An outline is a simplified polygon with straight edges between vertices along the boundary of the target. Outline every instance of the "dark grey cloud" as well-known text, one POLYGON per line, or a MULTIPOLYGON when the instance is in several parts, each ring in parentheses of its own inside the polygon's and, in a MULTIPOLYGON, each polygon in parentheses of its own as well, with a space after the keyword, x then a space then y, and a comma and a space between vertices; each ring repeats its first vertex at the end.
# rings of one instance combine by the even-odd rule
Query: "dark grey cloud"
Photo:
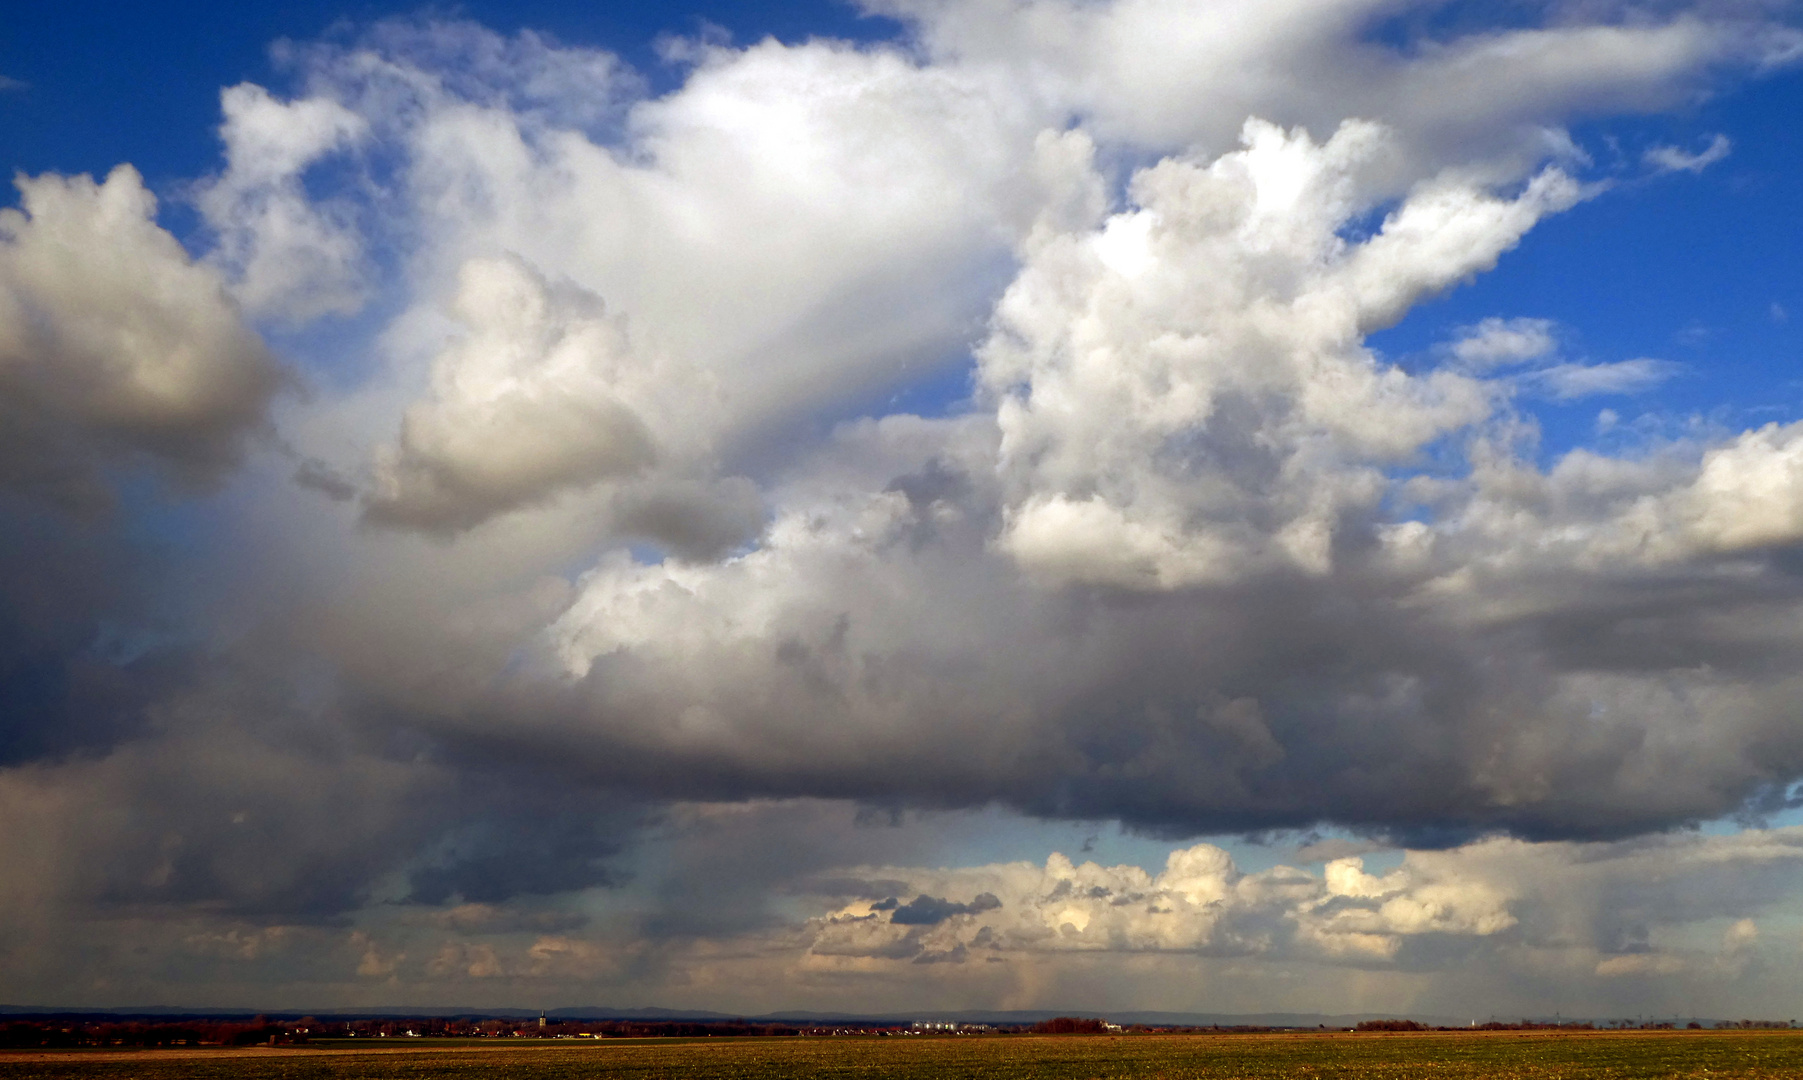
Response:
POLYGON ((0 560, 0 764, 15 765, 78 753, 103 753, 120 740, 143 732, 146 707, 180 676, 186 665, 157 635, 139 577, 157 561, 133 550, 114 530, 97 530, 15 497, 0 501, 0 528, 7 537, 8 557, 0 560))
POLYGON ((315 459, 301 461, 293 475, 294 482, 299 486, 320 492, 335 501, 342 502, 350 501, 356 497, 358 490, 355 484, 333 470, 326 464, 315 459))
POLYGON ((501 806, 489 806, 472 822, 450 832, 435 842, 430 853, 409 874, 408 902, 437 906, 448 902, 494 904, 525 895, 554 894, 616 884, 618 872, 609 863, 624 845, 622 836, 632 831, 616 809, 611 815, 592 798, 583 799, 573 794, 548 802, 532 802, 509 816, 501 806))
POLYGON ((955 915, 976 914, 996 909, 1002 904, 992 893, 981 893, 965 904, 923 894, 904 904, 898 904, 891 900, 886 906, 882 904, 872 905, 872 910, 889 910, 889 922, 904 925, 933 926, 955 915))
POLYGON ((523 679, 470 715, 432 725, 461 754, 521 754, 574 782, 627 786, 651 798, 852 797, 949 808, 1001 801, 1034 816, 1119 820, 1173 836, 1343 823, 1406 843, 1445 846, 1497 829, 1537 838, 1625 835, 1719 816, 1772 796, 1803 764, 1787 694, 1798 643, 1775 619, 1794 602, 1791 578, 1757 555, 1735 557, 1760 573, 1706 579, 1657 571, 1577 584, 1558 569, 1512 584, 1523 610, 1472 628, 1455 612, 1398 604, 1395 581, 1348 552, 1349 568, 1334 582, 1280 575, 1154 597, 1093 588, 1036 598, 997 585, 1009 572, 981 553, 983 506, 964 503, 962 521, 922 548, 914 517, 899 518, 882 567, 836 579, 833 600, 788 613, 766 636, 696 653, 622 652, 599 657, 582 682, 563 688, 523 679), (681 715, 698 711, 732 739, 672 739, 681 715), (931 613, 964 608, 968 641, 939 641, 931 613), (900 712, 914 719, 900 731, 866 718, 900 712), (897 619, 918 612, 921 621, 898 633, 897 619))
POLYGON ((619 492, 613 502, 614 526, 623 534, 657 546, 678 559, 708 561, 722 558, 753 543, 765 525, 765 509, 755 483, 741 477, 705 484, 692 482, 656 483, 619 492))

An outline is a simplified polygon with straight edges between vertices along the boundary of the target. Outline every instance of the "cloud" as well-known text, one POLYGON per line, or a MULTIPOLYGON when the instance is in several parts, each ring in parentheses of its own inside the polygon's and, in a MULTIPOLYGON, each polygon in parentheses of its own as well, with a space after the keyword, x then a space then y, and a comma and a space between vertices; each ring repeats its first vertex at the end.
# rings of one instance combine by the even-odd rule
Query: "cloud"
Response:
POLYGON ((587 917, 578 913, 551 911, 522 911, 514 908, 482 903, 465 903, 451 907, 428 910, 419 914, 418 920, 426 924, 466 934, 493 934, 519 931, 560 932, 578 929, 588 922, 587 917))
POLYGON ((1207 164, 1170 159, 1135 176, 1136 209, 1112 217, 1097 233, 1061 237, 1035 249, 998 307, 997 332, 979 350, 979 378, 994 397, 1003 468, 1014 491, 999 544, 1028 570, 1048 578, 1160 589, 1223 581, 1258 567, 1286 565, 1326 572, 1337 521, 1377 495, 1371 470, 1482 417, 1490 409, 1485 387, 1448 373, 1416 379, 1376 365, 1360 343, 1362 333, 1392 323, 1409 305, 1489 266, 1541 217, 1568 208, 1582 196, 1578 185, 1554 168, 1539 173, 1513 201, 1447 177, 1424 181, 1362 244, 1347 244, 1336 231, 1369 206, 1356 195, 1391 141, 1383 128, 1350 121, 1319 147, 1305 134, 1252 121, 1243 134, 1244 149, 1207 164), (1185 482, 1202 472, 1211 483, 1185 482))
POLYGON ((1798 776, 1795 553, 1803 538, 1803 428, 1788 424, 1541 457, 1533 412, 1551 399, 1642 390, 1674 370, 1655 359, 1585 366, 1557 359, 1560 329, 1541 319, 1484 319, 1424 371, 1390 363, 1366 339, 1498 263, 1540 222, 1602 196, 1563 125, 1684 102, 1704 79, 1779 55, 1786 28, 1708 16, 1587 15, 1379 44, 1379 4, 947 3, 885 4, 911 28, 899 43, 695 44, 673 89, 653 96, 609 54, 457 23, 399 22, 284 51, 293 91, 225 90, 222 170, 192 188, 214 248, 195 259, 158 225, 139 177, 24 179, 24 209, 0 215, 0 351, 8 554, 0 559, 0 689, 10 738, 5 768, 5 964, 60 999, 162 987, 177 968, 226 995, 284 978, 363 1002, 397 1000, 394 988, 479 988, 482 1002, 592 984, 742 1002, 752 987, 801 986, 820 1003, 861 972, 888 972, 896 996, 944 979, 983 1001, 1091 986, 1126 999, 1138 963, 1173 987, 1199 962, 1269 961, 1270 987, 1302 966, 1406 1000, 1407 980, 1486 956, 1521 987, 1717 971, 1739 961, 1710 919, 1754 919, 1793 861, 1788 833, 1702 843, 1662 830, 1791 804, 1798 776), (1220 848, 1185 845, 1161 869, 1007 862, 955 870, 910 813, 957 823, 978 809, 1181 837, 1326 826, 1412 850, 1400 868, 1240 871, 1220 848), (147 459, 194 487, 232 481, 222 497, 156 504, 119 465, 147 459), (282 371, 239 313, 276 325, 312 393, 274 401, 282 371), (117 492, 130 519, 91 525, 15 493, 94 504, 117 492), (1753 884, 1724 900, 1710 859, 1753 884), (896 394, 926 388, 926 415, 895 411, 896 394), (817 808, 897 822, 860 832, 817 808))
POLYGON ((225 119, 220 131, 228 162, 224 173, 200 185, 194 197, 201 214, 219 237, 210 259, 229 273, 235 298, 251 313, 297 323, 326 314, 350 315, 361 307, 368 291, 362 246, 349 203, 340 200, 312 203, 301 184, 305 172, 323 159, 357 145, 369 136, 367 121, 336 103, 315 98, 291 103, 279 102, 260 86, 241 84, 222 91, 221 104, 225 119))
POLYGON ((607 837, 599 824, 562 816, 549 820, 504 817, 492 810, 481 820, 443 837, 437 849, 410 870, 408 901, 437 906, 456 899, 464 909, 471 904, 492 904, 523 895, 550 895, 610 884, 613 876, 606 859, 620 850, 618 844, 607 837))
MULTIPOLYGON (((434 731, 466 747, 529 746, 549 768, 654 795, 882 793, 935 805, 1007 804, 1033 814, 1121 817, 1150 827, 1200 831, 1341 820, 1403 830, 1514 829, 1530 835, 1608 835, 1719 814, 1792 767, 1754 749, 1778 725, 1785 682, 1654 659, 1611 574, 1709 575, 1708 560, 1789 542, 1787 467, 1746 466, 1770 496, 1758 514, 1732 490, 1725 458, 1615 461, 1579 452, 1542 474, 1508 449, 1504 386, 1452 370, 1408 376, 1365 351, 1360 333, 1491 263, 1537 220, 1584 194, 1558 170, 1535 172, 1509 198, 1451 176, 1426 178, 1362 241, 1339 234, 1365 208, 1363 176, 1386 144, 1382 127, 1349 123, 1327 142, 1253 123, 1242 149, 1209 161, 1167 160, 1136 175, 1130 207, 1092 223, 1036 228, 978 359, 984 411, 938 421, 899 417, 847 425, 765 490, 773 518, 756 547, 716 563, 650 564, 612 555, 589 572, 540 644, 566 675, 523 674, 497 689, 481 711, 434 722, 434 731), (1472 475, 1441 487, 1383 476, 1449 438, 1470 439, 1472 475), (1437 524, 1384 520, 1379 507, 1392 495, 1433 499, 1437 524), (1680 718, 1699 708, 1718 718, 1707 737, 1680 718)), ((1667 650, 1726 661, 1692 597, 1659 609, 1667 650)), ((1718 581, 1713 602, 1733 611, 1758 601, 1718 581)), ((1647 364, 1605 371, 1615 390, 1647 364)), ((1710 453, 1765 455, 1764 443, 1710 453)))
POLYGON ((1081 157, 1033 150, 1042 125, 1013 105, 1008 91, 917 66, 901 50, 820 40, 790 47, 769 40, 742 50, 712 47, 675 92, 654 99, 622 96, 637 83, 602 75, 618 62, 592 50, 553 48, 536 38, 505 39, 468 24, 385 25, 357 48, 302 51, 314 95, 292 102, 281 116, 292 126, 308 102, 323 100, 350 110, 408 163, 390 215, 371 223, 414 252, 420 308, 442 307, 467 260, 517 257, 550 280, 571 280, 631 317, 633 332, 656 355, 675 358, 705 374, 727 408, 724 437, 757 446, 825 412, 841 416, 845 401, 890 390, 952 360, 1007 271, 1009 241, 1052 195, 1092 180, 1081 157), (595 130, 568 111, 586 101, 607 102, 620 124, 595 130))
POLYGON ((1685 967, 1684 961, 1677 957, 1644 953, 1635 953, 1608 957, 1598 962, 1595 972, 1598 976, 1613 978, 1643 978, 1649 976, 1669 976, 1683 971, 1685 967))
MULTIPOLYGON (((220 918, 163 925, 132 913, 90 925, 90 948, 126 933, 130 943, 179 948, 184 963, 245 986, 296 969, 323 987, 372 982, 371 993, 576 994, 586 992, 747 1008, 780 979, 790 1008, 895 1010, 933 988, 952 999, 1029 1008, 1265 1010, 1322 1007, 1292 996, 1297 980, 1329 989, 1336 1008, 1423 1013, 1528 1008, 1556 993, 1566 1015, 1608 1015, 1633 1002, 1677 992, 1704 1015, 1741 1014, 1781 988, 1796 945, 1759 932, 1764 920, 1781 915, 1803 869, 1797 829, 1752 830, 1736 836, 1666 835, 1613 843, 1530 843, 1494 838, 1443 851, 1387 853, 1379 869, 1354 856, 1311 869, 1281 866, 1248 872, 1213 844, 1178 845, 1155 868, 1074 861, 1056 853, 1041 862, 858 864, 859 852, 900 852, 958 823, 944 814, 900 826, 854 826, 848 807, 744 805, 684 808, 689 824, 660 829, 642 886, 488 904, 370 905, 352 924, 220 918), (797 865, 784 854, 801 837, 824 841, 831 853, 797 865), (674 927, 665 922, 672 901, 715 912, 674 927), (725 875, 739 865, 770 878, 745 894, 725 875), (754 895, 771 905, 764 918, 745 920, 741 908, 754 895), (914 901, 854 899, 898 885, 914 901), (909 908, 931 918, 894 917, 909 908)), ((144 960, 127 958, 111 965, 114 979, 131 980, 144 960)))
POLYGON ((1732 149, 1732 141, 1725 135, 1718 133, 1711 137, 1709 145, 1699 152, 1693 154, 1674 146, 1661 145, 1650 148, 1643 155, 1644 162, 1651 168, 1660 173, 1680 172, 1699 173, 1710 165, 1727 157, 1732 149))
MULTIPOLYGON (((1095 139, 1153 139, 1099 119, 1058 135, 1043 130, 1057 109, 934 36, 977 10, 919 15, 928 56, 826 43, 704 48, 680 90, 622 108, 622 127, 591 134, 526 90, 580 57, 443 26, 305 54, 311 95, 257 114, 297 130, 342 108, 412 163, 392 205, 412 245, 412 303, 390 323, 370 384, 315 411, 377 446, 367 521, 465 538, 454 550, 396 547, 377 557, 391 617, 348 606, 320 617, 342 631, 323 645, 367 699, 388 703, 467 760, 520 756, 574 784, 624 785, 646 799, 885 795, 902 801, 1110 817, 1184 831, 1341 821, 1377 829, 1516 830, 1533 835, 1614 834, 1722 813, 1792 767, 1754 748, 1775 720, 1783 685, 1697 666, 1713 632, 1700 624, 1675 658, 1647 659, 1609 573, 1699 574, 1728 608, 1750 599, 1709 574, 1708 559, 1783 544, 1787 521, 1724 535, 1700 511, 1734 495, 1697 458, 1628 462, 1578 455, 1542 474, 1509 446, 1508 384, 1471 367, 1409 374, 1369 352, 1363 336, 1496 263, 1539 221, 1597 193, 1539 151, 1425 141, 1422 118, 1396 108, 1310 130, 1235 117, 1240 146, 1153 155, 1110 208, 1095 139), (994 301, 967 413, 797 425, 796 418, 839 409, 970 334, 971 296, 994 301), (1470 475, 1436 485, 1411 469, 1442 445, 1469 446, 1470 475), (1389 517, 1394 499, 1429 501, 1436 524, 1389 517), (445 63, 443 42, 458 56, 521 53, 517 64, 445 63), (1629 656, 1598 672, 1589 651, 1612 639, 1629 656), (1707 740, 1678 719, 1699 707, 1716 717, 1707 740), (661 563, 621 549, 637 541, 675 553, 661 563), (1636 548, 1644 520, 1674 525, 1636 548), (459 576, 458 599, 424 598, 459 576)), ((1679 23, 1513 38, 1573 66, 1569 90, 1534 107, 1545 122, 1592 107, 1610 79, 1672 86, 1728 54, 1717 30, 1679 23)), ((1496 322, 1467 341, 1470 362, 1525 356, 1553 332, 1537 322, 1496 322)), ((1645 385, 1652 361, 1543 375, 1557 393, 1645 385)), ((1188 115, 1233 115, 1238 98, 1190 86, 1188 115)), ((1521 103, 1511 97, 1480 118, 1501 131, 1521 103)), ((1118 5, 1095 10, 1125 26, 1152 9, 1118 5)), ((1404 79, 1416 60, 1391 57, 1381 79, 1404 79)))
POLYGON ((8 559, 0 559, 0 730, 0 765, 12 766, 106 752, 119 743, 143 736, 152 723, 152 709, 163 695, 193 676, 193 656, 171 639, 169 624, 157 617, 146 582, 171 565, 155 555, 134 550, 125 536, 93 529, 91 519, 11 498, 0 505, 0 526, 6 535, 8 559))
POLYGON ((982 71, 1014 82, 1084 120, 1104 137, 1164 148, 1200 144, 1215 153, 1229 146, 1241 118, 1259 114, 1282 124, 1329 129, 1349 115, 1390 121, 1407 132, 1404 156, 1537 147, 1547 115, 1651 111, 1675 104, 1696 75, 1719 64, 1784 62, 1798 47, 1790 28, 1679 15, 1641 20, 1605 8, 1568 23, 1527 27, 1494 27, 1386 48, 1368 33, 1395 10, 1376 2, 1309 2, 1247 10, 1230 3, 1184 4, 1163 0, 1120 0, 1092 5, 1046 0, 1014 4, 946 2, 942 0, 875 0, 865 9, 909 22, 936 63, 982 71))
POLYGON ((1223 850, 1206 844, 1174 850, 1159 874, 1129 865, 1108 867, 1053 854, 1044 864, 1010 863, 940 870, 883 866, 863 871, 873 877, 954 894, 982 888, 993 903, 949 906, 933 921, 900 918, 895 901, 851 903, 810 919, 799 945, 822 959, 867 958, 881 968, 943 954, 1021 964, 1038 957, 1159 954, 1235 958, 1242 973, 1299 961, 1323 969, 1443 971, 1480 963, 1530 981, 1589 977, 1596 994, 1611 992, 1595 980, 1663 978, 1689 971, 1732 975, 1720 964, 1755 947, 1760 935, 1751 916, 1784 894, 1803 867, 1797 829, 1724 837, 1676 836, 1616 844, 1532 844, 1494 839, 1440 852, 1407 852, 1397 868, 1380 875, 1367 873, 1360 857, 1336 858, 1316 874, 1284 865, 1247 874, 1223 850), (1731 924, 1718 944, 1699 934, 1726 918, 1731 924), (1717 885, 1731 877, 1759 884, 1723 892, 1717 885))
POLYGON ((323 462, 313 459, 308 459, 301 462, 294 472, 294 481, 297 485, 317 491, 336 501, 347 501, 356 497, 358 490, 353 482, 339 475, 323 462))
POLYGON ((1450 360, 1452 369, 1480 376, 1504 367, 1527 367, 1511 377, 1518 386, 1560 402, 1604 394, 1634 394, 1644 392, 1683 372, 1683 365, 1648 357, 1600 364, 1559 361, 1557 325, 1547 319, 1490 317, 1475 325, 1461 328, 1457 338, 1440 349, 1450 360))
POLYGON ((1668 361, 1649 358, 1638 358, 1619 362, 1587 365, 1571 363, 1559 364, 1530 373, 1523 378, 1529 385, 1539 388, 1556 400, 1565 401, 1603 394, 1629 395, 1644 392, 1677 375, 1683 370, 1681 365, 1668 361))
POLYGON ((0 93, 9 92, 20 92, 30 89, 30 83, 0 74, 0 93))
POLYGON ((1312 955, 1330 962, 1394 959, 1403 937, 1425 934, 1493 935, 1512 928, 1517 921, 1507 910, 1508 893, 1482 881, 1405 868, 1381 879, 1364 874, 1357 857, 1330 862, 1322 879, 1285 866, 1247 876, 1223 850, 1206 844, 1172 852, 1162 873, 1152 875, 1135 866, 1078 865, 1055 853, 1043 867, 1020 863, 939 872, 886 868, 872 872, 938 888, 985 888, 971 904, 951 904, 924 894, 911 904, 897 907, 894 902, 854 904, 812 922, 813 949, 828 955, 912 959, 927 950, 986 949, 995 952, 1182 952, 1215 955, 1256 955, 1278 950, 1312 955), (868 918, 887 909, 888 921, 868 918))
POLYGON ((635 405, 635 396, 656 392, 655 372, 633 356, 620 321, 608 318, 601 299, 573 287, 556 288, 518 258, 468 261, 462 269, 452 313, 471 333, 434 359, 432 397, 408 409, 397 448, 385 449, 377 467, 377 489, 366 505, 372 521, 440 529, 467 528, 497 514, 568 488, 641 472, 658 459, 653 435, 635 405))
POLYGON ((237 462, 245 435, 259 427, 283 375, 260 339, 243 325, 217 274, 194 261, 154 220, 156 202, 131 166, 120 166, 98 185, 90 177, 19 176, 20 209, 0 211, 0 389, 4 390, 0 486, 43 493, 69 504, 103 500, 96 471, 106 462, 150 459, 184 482, 209 484, 237 462))
MULTIPOLYGON (((978 914, 1000 907, 1000 901, 991 893, 984 892, 967 903, 955 903, 942 898, 920 895, 907 904, 888 904, 889 923, 900 925, 931 926, 957 915, 978 914)), ((884 910, 883 905, 872 905, 872 910, 884 910)))
POLYGON ((1505 365, 1525 363, 1540 360, 1554 352, 1557 347, 1554 322, 1545 319, 1489 317, 1474 326, 1461 328, 1461 336, 1450 345, 1448 351, 1457 362, 1470 369, 1481 371, 1505 365))

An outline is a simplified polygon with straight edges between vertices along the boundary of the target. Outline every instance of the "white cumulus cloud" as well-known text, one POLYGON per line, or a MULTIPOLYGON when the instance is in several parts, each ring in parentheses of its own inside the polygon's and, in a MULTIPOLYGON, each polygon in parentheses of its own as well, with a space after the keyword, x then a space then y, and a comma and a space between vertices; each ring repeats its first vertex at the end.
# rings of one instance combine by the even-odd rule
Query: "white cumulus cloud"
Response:
POLYGON ((403 420, 399 443, 381 454, 368 511, 373 520, 438 529, 469 527, 491 516, 569 488, 641 472, 658 460, 656 440, 643 413, 661 389, 654 365, 635 357, 621 321, 608 316, 602 299, 570 285, 555 286, 518 258, 471 260, 462 269, 451 313, 469 332, 446 347, 433 363, 431 396, 409 408, 403 420))
POLYGON ((17 179, 22 205, 0 212, 0 411, 1 481, 86 502, 98 493, 93 471, 102 463, 139 453, 185 478, 208 480, 236 461, 244 434, 262 423, 267 405, 282 376, 262 340, 244 326, 219 274, 194 260, 155 220, 156 201, 130 166, 119 166, 103 182, 51 174, 17 179))

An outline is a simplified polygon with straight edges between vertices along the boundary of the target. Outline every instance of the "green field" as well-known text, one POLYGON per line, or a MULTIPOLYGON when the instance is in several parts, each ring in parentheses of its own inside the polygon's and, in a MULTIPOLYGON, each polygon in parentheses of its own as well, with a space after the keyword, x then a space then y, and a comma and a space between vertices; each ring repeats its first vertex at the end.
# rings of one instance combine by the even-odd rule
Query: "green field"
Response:
POLYGON ((759 1080, 782 1077, 818 1077, 839 1080, 1104 1080, 1133 1077, 1160 1080, 1433 1078, 1749 1078, 1803 1077, 1803 1032, 1329 1034, 1078 1037, 953 1037, 724 1039, 421 1045, 398 1047, 116 1052, 78 1051, 0 1053, 0 1080, 31 1078, 267 1078, 336 1080, 358 1078, 605 1078, 609 1080, 759 1080))

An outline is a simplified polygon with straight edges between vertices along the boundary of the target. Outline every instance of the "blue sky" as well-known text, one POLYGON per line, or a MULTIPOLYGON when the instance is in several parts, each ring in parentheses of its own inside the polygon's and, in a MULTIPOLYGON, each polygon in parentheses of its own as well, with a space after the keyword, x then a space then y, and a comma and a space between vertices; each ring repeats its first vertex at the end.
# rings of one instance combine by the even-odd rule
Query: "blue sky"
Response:
POLYGON ((1803 457, 1800 394, 1803 30, 1789 5, 1558 5, 887 0, 851 5, 194 5, 114 12, 55 5, 16 14, 0 44, 0 146, 19 181, 0 222, 0 654, 0 863, 29 867, 0 888, 0 1003, 324 1006, 607 1002, 726 1010, 992 1008, 1785 1014, 1802 993, 1803 833, 1797 832, 1803 457), (943 916, 923 926, 890 914, 918 896, 943 916))
MULTIPOLYGON (((1541 227, 1492 273, 1414 313, 1405 324, 1373 341, 1396 354, 1428 349, 1463 326, 1504 311, 1553 319, 1569 329, 1571 349, 1601 361, 1650 356, 1674 360, 1688 369, 1665 386, 1628 402, 1608 402, 1619 412, 1647 411, 1675 416, 1729 410, 1728 423, 1748 425, 1796 417, 1799 328, 1791 317, 1803 292, 1795 259, 1803 215, 1791 121, 1803 108, 1803 86, 1792 73, 1752 80, 1670 117, 1577 127, 1573 134, 1604 176, 1617 177, 1621 188, 1541 227), (1675 144, 1701 151, 1717 133, 1730 134, 1734 150, 1718 167, 1695 176, 1644 177, 1638 152, 1650 144, 1675 144)), ((1598 404, 1587 401, 1541 411, 1550 450, 1563 450, 1590 438, 1598 404)))

